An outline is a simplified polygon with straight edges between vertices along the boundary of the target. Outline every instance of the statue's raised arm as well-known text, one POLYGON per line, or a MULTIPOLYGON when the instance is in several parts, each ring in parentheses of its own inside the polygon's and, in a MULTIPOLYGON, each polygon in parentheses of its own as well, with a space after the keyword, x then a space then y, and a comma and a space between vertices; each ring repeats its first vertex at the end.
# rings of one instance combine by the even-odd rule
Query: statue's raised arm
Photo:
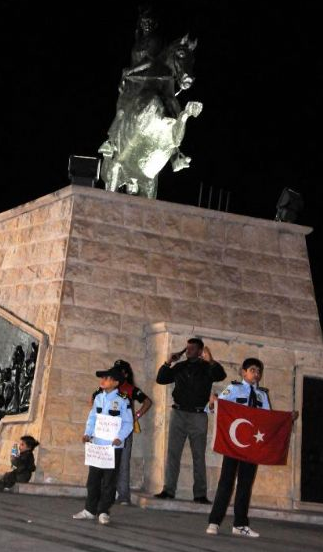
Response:
POLYGON ((193 73, 194 51, 197 41, 191 41, 187 35, 165 46, 164 39, 160 36, 158 22, 149 8, 140 10, 136 32, 136 40, 131 53, 131 67, 123 70, 115 118, 108 132, 108 138, 101 146, 99 151, 104 157, 100 174, 105 184, 106 190, 116 191, 125 185, 128 193, 156 199, 158 174, 170 159, 174 171, 188 167, 191 159, 180 152, 179 148, 184 136, 187 119, 191 116, 197 117, 203 108, 201 102, 190 102, 182 109, 177 97, 178 91, 189 89, 194 80, 193 73))

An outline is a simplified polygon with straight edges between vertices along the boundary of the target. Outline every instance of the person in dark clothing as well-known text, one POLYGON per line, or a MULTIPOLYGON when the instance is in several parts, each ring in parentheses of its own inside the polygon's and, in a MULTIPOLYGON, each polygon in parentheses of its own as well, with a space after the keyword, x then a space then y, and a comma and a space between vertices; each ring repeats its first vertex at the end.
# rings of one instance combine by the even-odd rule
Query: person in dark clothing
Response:
POLYGON ((26 435, 21 437, 19 445, 19 452, 18 456, 11 456, 11 463, 14 469, 10 472, 5 473, 0 479, 0 491, 4 491, 4 488, 11 488, 18 482, 23 483, 27 483, 36 469, 34 458, 33 451, 40 443, 30 435, 26 435))
POLYGON ((130 504, 131 500, 130 483, 130 465, 132 445, 133 433, 137 433, 140 432, 140 428, 139 419, 149 410, 152 405, 151 399, 139 388, 135 384, 133 371, 131 365, 126 361, 119 359, 114 364, 114 366, 119 368, 122 372, 125 378, 125 382, 119 387, 120 392, 126 395, 130 403, 132 409, 134 420, 134 431, 126 438, 124 448, 122 451, 120 467, 117 484, 118 503, 124 505, 130 504), (136 411, 134 405, 134 401, 136 401, 141 405, 136 411))
POLYGON ((168 452, 166 466, 165 482, 163 490, 154 496, 161 499, 174 498, 180 469, 180 462, 183 449, 186 440, 188 436, 193 459, 194 483, 193 489, 194 501, 198 503, 207 504, 211 503, 207 498, 207 489, 205 455, 207 436, 207 428, 208 422, 205 407, 208 402, 213 382, 225 380, 226 374, 222 366, 214 360, 208 348, 204 347, 203 340, 196 338, 192 338, 187 341, 187 345, 183 352, 171 354, 169 358, 160 368, 157 377, 157 383, 164 385, 174 383, 173 397, 174 401, 171 414, 168 443, 168 452), (187 360, 181 362, 177 362, 185 351, 187 360))

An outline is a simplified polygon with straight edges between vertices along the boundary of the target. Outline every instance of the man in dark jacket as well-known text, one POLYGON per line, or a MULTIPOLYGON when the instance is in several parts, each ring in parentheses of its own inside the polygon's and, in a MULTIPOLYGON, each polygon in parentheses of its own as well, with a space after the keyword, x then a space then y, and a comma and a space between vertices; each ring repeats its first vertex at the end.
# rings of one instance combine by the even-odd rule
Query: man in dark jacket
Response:
POLYGON ((180 469, 180 462, 183 449, 186 440, 188 436, 193 459, 194 479, 193 493, 195 502, 205 504, 210 503, 207 498, 207 489, 205 455, 207 436, 207 427, 208 421, 205 407, 208 402, 213 382, 225 380, 226 374, 222 366, 213 359, 209 350, 205 348, 202 340, 197 338, 190 338, 187 343, 186 349, 179 353, 173 353, 165 363, 160 368, 157 377, 157 383, 164 384, 176 383, 172 394, 174 401, 171 414, 168 443, 168 451, 166 467, 165 482, 163 490, 155 496, 162 499, 174 498, 180 469), (184 351, 188 360, 177 362, 184 351), (202 358, 203 350, 206 360, 202 358))

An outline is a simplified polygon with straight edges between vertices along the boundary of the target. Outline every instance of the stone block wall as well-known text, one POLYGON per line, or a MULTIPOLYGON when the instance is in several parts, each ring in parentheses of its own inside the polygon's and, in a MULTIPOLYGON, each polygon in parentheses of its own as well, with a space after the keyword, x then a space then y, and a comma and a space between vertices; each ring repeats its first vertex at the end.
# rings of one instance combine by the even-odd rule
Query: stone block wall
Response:
MULTIPOLYGON (((251 356, 262 360, 265 367, 262 384, 269 389, 269 395, 273 409, 286 411, 297 410, 302 411, 302 379, 305 374, 314 377, 322 377, 323 351, 321 345, 308 345, 303 343, 256 336, 237 335, 229 331, 213 330, 209 328, 168 323, 147 324, 145 331, 147 345, 146 368, 146 379, 155 402, 154 415, 148 418, 147 438, 144 449, 144 455, 147 468, 145 472, 145 487, 151 494, 160 488, 166 463, 168 429, 172 401, 171 386, 156 386, 154 382, 158 368, 170 350, 180 350, 187 336, 199 335, 225 369, 228 377, 226 381, 214 384, 214 390, 219 393, 229 381, 239 379, 240 366, 243 360, 251 356), (148 440, 150 435, 154 435, 153 446, 148 440)), ((293 508, 300 504, 300 478, 302 421, 301 416, 293 428, 288 458, 286 466, 260 466, 252 495, 252 505, 286 509, 293 508)), ((209 428, 206 458, 209 496, 214 496, 221 468, 222 456, 213 452, 212 447, 215 417, 209 415, 209 428)), ((179 481, 179 497, 191 500, 193 483, 191 453, 188 442, 184 448, 179 481)))
POLYGON ((46 400, 47 384, 51 359, 51 352, 55 339, 65 267, 65 263, 72 213, 73 197, 67 196, 58 200, 55 193, 51 195, 17 208, 0 214, 0 304, 4 307, 29 324, 46 333, 49 339, 49 346, 44 363, 40 395, 37 399, 35 419, 30 424, 5 424, 1 429, 0 440, 0 471, 8 470, 10 450, 13 442, 18 441, 21 435, 28 432, 34 435, 37 439, 41 438, 43 414, 46 400))
MULTIPOLYGON (((156 370, 178 338, 181 345, 200 328, 200 334, 209 339, 214 355, 228 367, 229 378, 235 373, 240 362, 252 353, 264 355, 274 407, 288 409, 291 405, 292 376, 296 349, 307 355, 309 349, 321 349, 322 341, 307 253, 305 236, 311 229, 289 224, 262 220, 188 206, 115 194, 89 188, 70 186, 35 203, 24 206, 1 215, 4 234, 11 232, 16 245, 4 241, 5 269, 7 279, 1 281, 0 294, 2 305, 50 334, 52 354, 48 359, 48 384, 44 381, 46 399, 39 420, 41 443, 36 480, 83 484, 86 476, 81 438, 92 392, 97 384, 94 371, 110 366, 116 358, 124 358, 131 362, 137 377, 137 382, 154 400, 153 410, 142 421, 143 431, 135 440, 132 464, 132 484, 138 488, 153 488, 157 481, 153 471, 158 475, 159 487, 163 477, 163 462, 157 465, 153 458, 164 456, 167 442, 167 408, 171 390, 155 384, 156 370), (143 329, 160 322, 173 325, 185 325, 185 331, 161 332, 152 349, 151 338, 143 329), (22 218, 29 222, 29 240, 39 239, 30 250, 21 248, 17 221, 22 218), (282 391, 281 377, 287 384, 282 391), (43 223, 37 222, 35 210, 43 223), (54 212, 58 217, 50 222, 54 212)), ((186 451, 179 493, 183 496, 189 492, 190 457, 186 451)), ((209 453, 208 469, 212 488, 216 479, 219 461, 209 453)))

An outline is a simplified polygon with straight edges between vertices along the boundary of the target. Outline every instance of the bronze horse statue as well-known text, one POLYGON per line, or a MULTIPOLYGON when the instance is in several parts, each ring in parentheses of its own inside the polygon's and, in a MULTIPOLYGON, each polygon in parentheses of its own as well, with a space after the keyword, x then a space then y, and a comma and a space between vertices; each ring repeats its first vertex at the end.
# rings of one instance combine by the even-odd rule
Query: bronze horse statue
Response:
POLYGON ((183 139, 187 120, 190 116, 197 117, 202 109, 202 103, 193 101, 188 102, 183 110, 176 96, 179 92, 175 93, 175 85, 181 91, 189 88, 194 80, 192 72, 196 42, 192 42, 187 35, 176 40, 162 50, 155 58, 147 60, 123 71, 119 93, 116 115, 108 132, 108 138, 98 150, 104 155, 101 170, 101 177, 105 183, 106 190, 115 191, 124 186, 128 194, 133 194, 156 199, 158 174, 170 159, 174 171, 188 167, 191 159, 180 152, 179 147, 183 139))

